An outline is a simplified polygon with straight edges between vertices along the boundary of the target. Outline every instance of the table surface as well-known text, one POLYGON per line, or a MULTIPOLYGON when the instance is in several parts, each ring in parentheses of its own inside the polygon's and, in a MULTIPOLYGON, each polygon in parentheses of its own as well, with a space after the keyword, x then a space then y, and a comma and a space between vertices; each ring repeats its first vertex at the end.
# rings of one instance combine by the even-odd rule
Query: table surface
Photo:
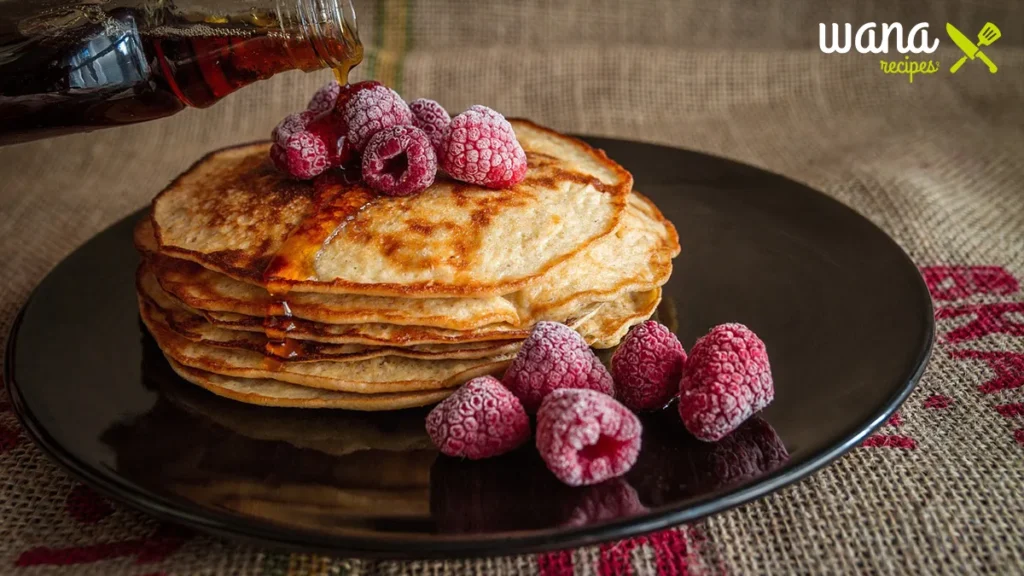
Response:
MULTIPOLYGON (((1000 66, 997 75, 970 61, 954 76, 947 70, 961 54, 944 36, 938 52, 913 56, 942 62, 940 72, 913 78, 881 73, 878 55, 822 54, 816 44, 816 22, 864 20, 846 3, 787 2, 785 12, 741 8, 738 0, 712 5, 694 2, 597 3, 581 2, 465 5, 456 1, 356 3, 368 57, 356 76, 376 78, 398 89, 407 98, 432 97, 454 112, 477 102, 566 131, 664 143, 729 157, 790 177, 833 196, 875 222, 896 240, 920 267, 933 295, 938 342, 921 384, 893 418, 861 447, 811 478, 770 497, 688 526, 622 542, 540 555, 443 561, 387 562, 293 554, 221 541, 165 525, 98 497, 47 460, 21 432, 5 392, 0 391, 0 572, 35 574, 459 574, 464 573, 617 574, 629 567, 636 573, 929 573, 1012 572, 1024 564, 1024 236, 1024 49, 1010 31, 1023 29, 1020 6, 991 2, 935 2, 926 16, 876 0, 861 3, 876 21, 932 22, 933 37, 947 20, 972 30, 997 21, 1005 37, 985 51, 1000 66)), ((200 155, 214 148, 264 137, 284 114, 299 108, 329 74, 286 73, 251 87, 206 110, 189 110, 165 121, 0 148, 0 327, 4 335, 31 290, 58 261, 105 227, 137 209, 200 155)))

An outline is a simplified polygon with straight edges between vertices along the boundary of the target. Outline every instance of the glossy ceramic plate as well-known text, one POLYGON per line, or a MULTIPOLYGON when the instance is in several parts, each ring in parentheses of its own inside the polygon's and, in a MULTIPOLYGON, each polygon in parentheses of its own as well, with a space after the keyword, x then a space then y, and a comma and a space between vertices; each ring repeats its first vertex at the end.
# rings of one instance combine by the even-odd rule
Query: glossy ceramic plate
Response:
POLYGON ((68 257, 38 287, 23 310, 9 340, 5 377, 18 413, 32 438, 54 459, 97 490, 147 513, 210 532, 275 545, 344 554, 407 557, 499 554, 582 545, 634 535, 703 517, 763 496, 807 476, 855 446, 888 417, 908 395, 924 369, 933 339, 932 309, 926 288, 913 263, 883 232, 850 209, 800 184, 738 163, 681 150, 613 140, 590 139, 635 174, 637 189, 650 196, 679 229, 683 248, 657 314, 688 347, 714 324, 738 320, 752 327, 767 344, 777 388, 775 403, 719 444, 698 443, 683 430, 674 408, 644 418, 643 448, 638 463, 624 478, 589 488, 565 488, 550 475, 531 446, 499 458, 473 463, 438 456, 423 433, 424 410, 380 414, 265 408, 225 401, 177 378, 139 324, 133 281, 137 259, 130 236, 135 214, 103 232, 68 257))

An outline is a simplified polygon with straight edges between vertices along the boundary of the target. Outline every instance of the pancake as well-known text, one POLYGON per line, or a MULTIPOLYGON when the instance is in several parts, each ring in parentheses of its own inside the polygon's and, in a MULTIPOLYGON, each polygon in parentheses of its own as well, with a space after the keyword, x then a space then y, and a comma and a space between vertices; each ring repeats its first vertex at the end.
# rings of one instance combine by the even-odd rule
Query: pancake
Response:
POLYGON ((586 339, 593 348, 604 349, 613 347, 619 344, 622 339, 631 327, 648 319, 652 316, 661 300, 661 287, 651 291, 634 293, 604 305, 599 313, 586 320, 577 330, 584 334, 591 334, 596 336, 586 339))
POLYGON ((677 232, 650 200, 635 192, 629 199, 629 205, 621 225, 611 234, 602 238, 577 255, 553 268, 538 282, 506 297, 516 306, 522 325, 530 325, 543 320, 559 321, 570 316, 584 303, 589 304, 614 301, 629 293, 650 291, 664 284, 672 273, 672 260, 680 251, 677 232))
MULTIPOLYGON (((291 312, 295 317, 318 322, 334 324, 384 323, 400 325, 414 325, 453 329, 470 329, 497 323, 519 324, 519 318, 514 305, 503 297, 476 298, 430 298, 416 299, 343 294, 289 293, 285 299, 291 312)), ((254 316, 264 316, 280 302, 281 298, 274 298, 262 287, 235 280, 221 273, 206 269, 192 262, 159 256, 153 259, 154 271, 163 289, 192 308, 220 312, 229 312, 254 316)))
POLYGON ((247 350, 259 353, 270 359, 293 362, 333 361, 337 362, 356 361, 387 356, 435 360, 450 359, 503 359, 518 351, 521 341, 490 341, 453 344, 430 344, 407 347, 375 346, 356 344, 344 344, 336 345, 300 340, 271 341, 264 334, 220 328, 211 324, 204 318, 179 308, 174 310, 163 309, 151 300, 140 298, 140 309, 142 314, 156 318, 175 334, 192 341, 222 348, 247 350))
POLYGON ((207 156, 171 184, 153 201, 152 218, 159 253, 195 262, 236 279, 270 288, 272 292, 327 292, 411 298, 499 296, 527 286, 560 262, 567 260, 616 228, 624 212, 633 181, 627 171, 587 144, 522 120, 513 120, 513 128, 529 159, 527 179, 506 190, 491 190, 440 177, 421 194, 400 198, 379 196, 360 183, 347 183, 341 177, 322 179, 315 190, 311 183, 291 181, 268 160, 269 143, 231 147, 207 156))
POLYGON ((426 360, 388 356, 348 362, 319 361, 311 362, 283 362, 272 360, 260 353, 249 350, 221 348, 200 342, 191 341, 176 334, 166 326, 158 315, 150 314, 150 309, 144 306, 141 317, 164 355, 185 366, 221 375, 253 379, 271 379, 287 383, 328 390, 366 394, 436 390, 451 388, 477 376, 498 373, 505 368, 512 355, 500 359, 460 360, 426 360))
MULTIPOLYGON (((438 298, 416 299, 337 294, 291 293, 285 298, 293 317, 328 324, 384 323, 465 330, 503 323, 525 328, 540 320, 562 321, 575 315, 577 310, 595 302, 613 300, 624 292, 646 291, 663 284, 671 273, 671 259, 679 253, 678 237, 673 227, 646 198, 633 193, 622 222, 614 232, 596 241, 587 249, 554 267, 530 287, 504 297, 478 298, 438 298)), ((191 308, 212 312, 222 312, 263 317, 278 302, 264 288, 238 281, 185 260, 153 256, 152 267, 163 289, 191 308)), ((155 240, 145 237, 137 240, 147 251, 155 248, 155 240)), ((152 227, 143 220, 136 235, 147 236, 152 227)))
POLYGON ((161 289, 154 276, 144 265, 139 271, 137 280, 141 313, 145 315, 158 315, 160 322, 176 334, 190 340, 221 347, 251 350, 268 356, 291 361, 317 361, 321 360, 352 361, 387 356, 430 359, 475 359, 504 357, 518 351, 520 340, 503 340, 449 344, 427 344, 403 347, 356 344, 325 344, 313 341, 288 339, 285 344, 271 343, 264 333, 226 329, 212 324, 201 315, 180 304, 161 289))
MULTIPOLYGON (((324 324, 297 319, 273 318, 270 323, 280 326, 285 325, 292 327, 287 333, 288 338, 336 344, 357 344, 403 346, 411 346, 429 344, 451 344, 499 340, 524 339, 529 333, 529 328, 520 328, 504 324, 491 325, 477 329, 462 331, 416 326, 404 326, 376 323, 345 325, 324 324)), ((229 313, 201 312, 204 317, 214 325, 235 330, 265 332, 265 319, 249 316, 229 313)), ((604 303, 596 303, 577 312, 577 316, 565 319, 561 322, 574 328, 599 311, 604 303)))
POLYGON ((247 403, 265 406, 307 408, 330 408, 367 411, 395 410, 436 404, 451 394, 451 389, 400 393, 378 394, 358 394, 298 386, 270 379, 249 379, 224 376, 188 367, 168 358, 168 362, 174 371, 185 380, 202 387, 219 396, 247 403))

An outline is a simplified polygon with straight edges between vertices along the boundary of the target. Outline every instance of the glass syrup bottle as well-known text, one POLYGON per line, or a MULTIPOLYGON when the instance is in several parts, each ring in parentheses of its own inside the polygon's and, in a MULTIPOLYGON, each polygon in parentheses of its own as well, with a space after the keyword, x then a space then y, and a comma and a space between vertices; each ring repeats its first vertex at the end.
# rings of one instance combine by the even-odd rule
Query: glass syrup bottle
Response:
POLYGON ((13 0, 0 11, 0 145, 62 134, 140 122, 168 116, 188 107, 206 107, 242 87, 287 70, 311 71, 331 67, 341 83, 347 81, 348 71, 361 61, 363 53, 350 0, 13 0))

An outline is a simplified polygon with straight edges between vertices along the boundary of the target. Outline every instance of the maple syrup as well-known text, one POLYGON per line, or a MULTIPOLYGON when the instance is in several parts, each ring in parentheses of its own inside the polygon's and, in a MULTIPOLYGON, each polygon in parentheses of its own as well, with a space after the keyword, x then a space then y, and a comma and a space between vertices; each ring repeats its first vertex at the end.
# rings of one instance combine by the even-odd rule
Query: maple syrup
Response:
POLYGON ((236 0, 208 0, 195 11, 188 0, 171 3, 142 0, 113 3, 84 3, 74 0, 41 3, 30 0, 14 0, 0 10, 0 145, 54 135, 139 122, 168 116, 188 107, 207 107, 240 88, 290 69, 309 71, 332 67, 339 81, 347 82, 348 71, 361 61, 363 53, 350 0, 289 0, 257 0, 243 3, 236 0))
MULTIPOLYGON (((297 359, 304 355, 304 349, 287 336, 290 331, 296 329, 287 297, 293 282, 312 280, 315 276, 315 262, 322 248, 334 234, 360 211, 379 198, 379 194, 365 187, 345 185, 352 182, 352 175, 343 170, 336 170, 318 178, 316 182, 312 208, 307 216, 289 235, 271 259, 263 274, 263 281, 270 295, 263 324, 267 342, 265 346, 265 354, 280 358, 297 359)), ((339 83, 347 79, 347 71, 334 70, 339 83)))

